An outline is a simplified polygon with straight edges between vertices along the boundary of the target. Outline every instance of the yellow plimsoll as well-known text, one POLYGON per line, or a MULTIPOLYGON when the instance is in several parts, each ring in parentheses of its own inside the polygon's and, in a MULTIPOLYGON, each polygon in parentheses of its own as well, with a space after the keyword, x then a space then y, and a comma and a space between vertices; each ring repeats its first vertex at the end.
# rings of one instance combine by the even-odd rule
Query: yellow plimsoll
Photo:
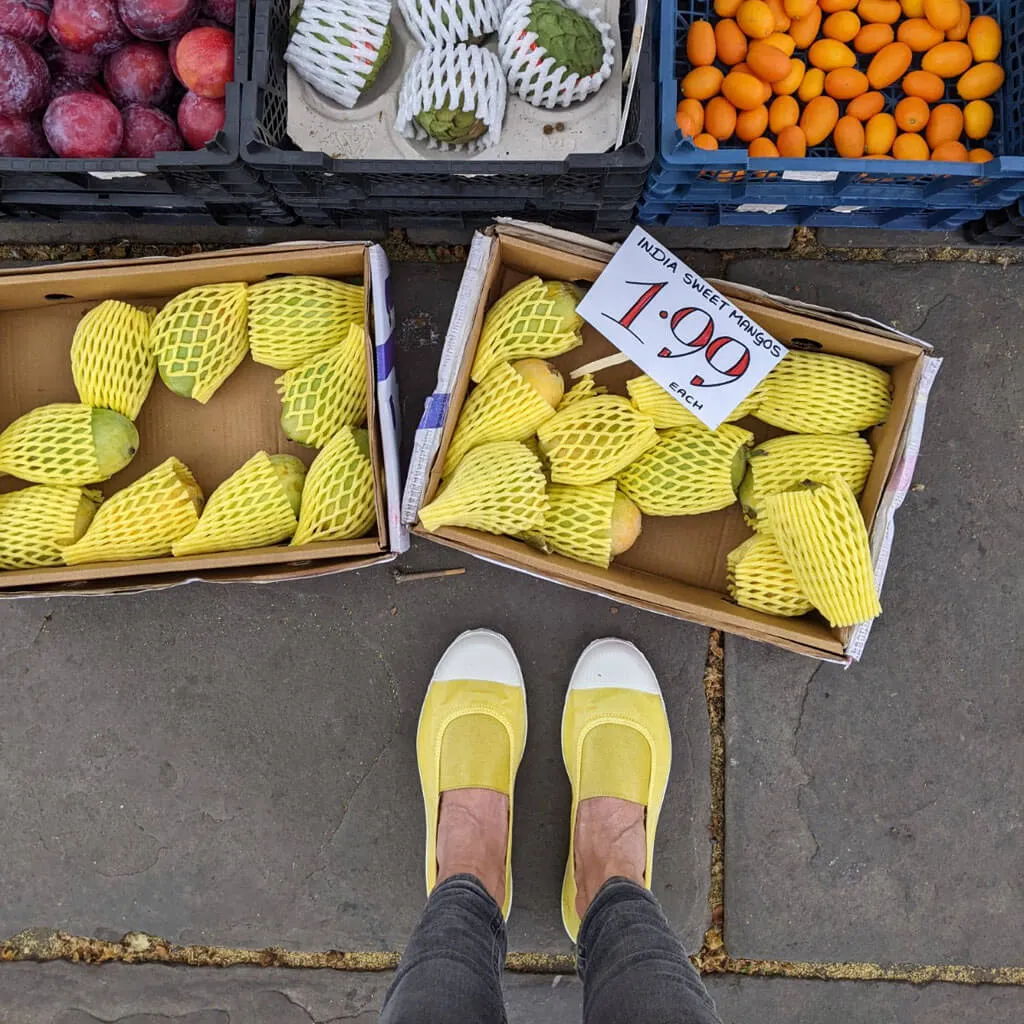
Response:
POLYGON ((418 719, 416 752, 426 819, 425 876, 428 896, 438 882, 437 831, 442 794, 456 790, 487 788, 508 796, 508 840, 505 851, 505 883, 501 914, 507 922, 512 900, 511 860, 515 780, 523 754, 527 731, 527 705, 522 673, 511 644, 502 636, 488 629, 473 629, 458 636, 442 656, 433 673, 418 719))
POLYGON ((736 500, 736 489, 742 479, 746 463, 746 449, 754 438, 750 432, 731 424, 723 424, 714 432, 701 425, 676 428, 663 432, 657 445, 620 472, 617 477, 620 489, 647 515, 669 516, 702 514, 727 507, 736 500))
POLYGON ((840 433, 859 432, 886 421, 891 407, 891 379, 886 371, 861 361, 831 354, 790 351, 761 384, 761 399, 756 412, 758 418, 781 429, 798 433, 840 433))
POLYGON ((481 444, 496 441, 524 441, 536 432, 540 425, 555 414, 555 409, 534 386, 509 363, 496 364, 480 384, 476 386, 465 401, 444 460, 443 476, 448 476, 469 450, 481 444))
POLYGON ((108 479, 131 462, 139 448, 139 435, 132 421, 116 411, 72 403, 56 403, 38 407, 15 420, 0 435, 0 474, 9 474, 30 482, 71 486, 91 484, 108 479))
POLYGON ((543 455, 549 460, 552 480, 556 483, 583 485, 597 483, 613 476, 659 442, 651 419, 635 410, 626 398, 615 395, 604 395, 579 400, 558 412, 538 429, 537 433, 543 455))
POLYGON ((649 663, 635 646, 617 638, 603 638, 592 642, 580 656, 571 678, 562 716, 561 749, 572 792, 569 828, 569 848, 562 890, 562 919, 569 937, 576 942, 580 926, 575 871, 574 848, 578 809, 582 801, 599 797, 609 797, 642 805, 646 844, 643 885, 651 888, 654 841, 671 767, 672 743, 666 710, 658 680, 649 663))
POLYGON ((302 494, 299 523, 291 542, 292 546, 310 543, 354 539, 365 535, 376 522, 373 468, 369 453, 369 438, 366 430, 345 427, 339 430, 321 450, 314 460, 308 472, 302 494))
POLYGON ((576 286, 560 281, 545 281, 534 275, 502 295, 487 312, 471 373, 472 380, 479 384, 496 363, 524 358, 553 358, 581 345, 583 320, 575 311, 581 296, 576 286))
MULTIPOLYGON (((684 426, 706 426, 688 408, 649 376, 641 375, 626 381, 626 387, 634 407, 639 411, 651 417, 657 430, 684 426)), ((727 421, 733 422, 755 412, 760 401, 762 380, 727 417, 727 421)))
POLYGON ((71 348, 72 373, 77 393, 84 404, 115 410, 133 421, 137 419, 151 387, 156 371, 156 362, 150 334, 155 310, 141 309, 119 300, 106 300, 87 312, 76 327, 71 348))
POLYGON ((607 568, 614 556, 627 550, 638 537, 640 530, 640 515, 634 504, 619 493, 614 480, 607 480, 597 484, 582 486, 550 484, 547 490, 549 505, 539 532, 542 547, 573 559, 607 568))
POLYGON ((243 360, 248 349, 248 336, 246 326, 247 302, 247 285, 242 281, 192 287, 170 300, 157 314, 152 326, 152 342, 161 379, 175 394, 206 404, 243 360))
POLYGON ((283 374, 276 382, 282 401, 281 425, 286 436, 299 443, 314 447, 321 447, 343 427, 361 427, 367 420, 367 363, 365 330, 361 324, 351 324, 341 342, 332 348, 283 374))
POLYGON ((172 545, 173 556, 183 556, 267 546, 289 539, 295 532, 306 468, 297 457, 289 455, 272 455, 260 450, 213 491, 195 528, 172 545))
POLYGON ((546 481, 539 459, 522 442, 490 442, 472 449, 465 456, 432 502, 420 509, 420 522, 426 530, 433 532, 444 526, 460 526, 497 534, 518 534, 536 529, 541 525, 547 508, 546 481))
POLYGON ((35 485, 0 495, 0 569, 7 570, 63 565, 62 547, 72 544, 81 537, 91 522, 103 496, 97 491, 56 485, 35 485))
POLYGON ((90 526, 79 541, 62 549, 67 565, 116 560, 130 560, 169 556, 174 542, 189 533, 198 522, 203 503, 203 494, 190 470, 177 458, 171 457, 109 498, 97 511, 90 526))
POLYGON ((363 287, 321 277, 294 275, 269 280, 252 285, 249 290, 249 335, 252 357, 257 362, 285 370, 298 366, 341 343, 352 325, 364 326, 365 320, 365 291, 363 287))
POLYGON ((804 615, 814 607, 803 593, 775 538, 771 534, 759 533, 748 539, 726 555, 729 594, 738 605, 766 614, 790 617, 804 615))
POLYGON ((768 440, 756 446, 748 455, 748 470, 738 491, 746 522, 755 529, 764 528, 758 514, 767 496, 792 488, 805 481, 819 481, 837 473, 845 479, 857 496, 862 492, 873 462, 873 453, 868 441, 856 434, 790 434, 768 440))
POLYGON ((566 392, 558 406, 558 412, 579 400, 607 393, 607 388, 596 384, 593 374, 586 373, 566 392))
POLYGON ((835 475, 825 481, 767 497, 765 505, 769 526, 802 591, 833 627, 849 626, 869 620, 882 613, 875 588, 868 536, 864 520, 850 485, 841 476, 835 475))

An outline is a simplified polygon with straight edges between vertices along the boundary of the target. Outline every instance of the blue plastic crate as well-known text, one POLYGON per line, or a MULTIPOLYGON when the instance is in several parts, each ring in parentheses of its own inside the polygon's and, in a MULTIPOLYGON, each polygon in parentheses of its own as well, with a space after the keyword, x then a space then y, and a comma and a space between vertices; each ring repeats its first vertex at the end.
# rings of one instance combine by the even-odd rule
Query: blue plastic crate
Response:
POLYGON ((836 204, 830 207, 772 204, 766 202, 731 205, 710 203, 681 205, 644 198, 636 218, 639 224, 675 227, 752 226, 792 226, 856 228, 883 227, 896 230, 953 230, 979 217, 984 211, 977 208, 955 210, 946 208, 910 209, 905 207, 861 208, 836 204))
MULTIPOLYGON (((1003 45, 1000 61, 1007 74, 1005 85, 990 99, 995 113, 993 132, 983 144, 996 154, 996 159, 984 164, 857 160, 839 158, 831 143, 813 148, 805 159, 749 159, 744 148, 698 149, 676 128, 675 113, 680 96, 678 83, 690 68, 685 55, 685 34, 691 21, 704 18, 714 21, 711 0, 662 0, 659 48, 659 150, 648 181, 645 199, 678 205, 798 204, 828 209, 839 204, 877 209, 904 207, 912 208, 987 209, 1002 208, 1024 194, 1024 0, 968 0, 973 15, 990 14, 1002 25, 1003 45)), ((902 94, 898 84, 884 91, 893 104, 902 94)), ((956 99, 955 79, 947 82, 947 98, 956 99)), ((859 56, 859 65, 864 71, 871 57, 859 56)), ((914 68, 920 65, 920 55, 915 53, 914 68)))

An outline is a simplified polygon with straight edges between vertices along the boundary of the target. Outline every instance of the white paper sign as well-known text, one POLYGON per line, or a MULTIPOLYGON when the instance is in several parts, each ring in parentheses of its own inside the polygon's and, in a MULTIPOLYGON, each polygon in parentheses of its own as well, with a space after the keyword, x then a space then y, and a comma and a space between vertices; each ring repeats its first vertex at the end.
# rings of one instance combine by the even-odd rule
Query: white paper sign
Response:
POLYGON ((640 228, 635 228, 579 304, 578 313, 711 429, 716 429, 786 354, 785 347, 755 323, 699 275, 640 228))

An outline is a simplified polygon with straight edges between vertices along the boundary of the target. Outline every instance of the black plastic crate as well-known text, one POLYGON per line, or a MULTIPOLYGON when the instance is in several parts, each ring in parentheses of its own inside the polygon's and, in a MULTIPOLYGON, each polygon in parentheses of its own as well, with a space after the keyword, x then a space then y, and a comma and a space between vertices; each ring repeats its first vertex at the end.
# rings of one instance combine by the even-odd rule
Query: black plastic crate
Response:
MULTIPOLYGON (((425 244, 449 244, 453 238, 469 239, 473 232, 493 224, 495 214, 481 211, 469 211, 434 214, 424 211, 422 203, 414 210, 390 212, 327 206, 312 203, 291 208, 301 223, 308 227, 343 230, 348 237, 383 237, 395 229, 414 233, 418 242, 425 244)), ((606 241, 621 241, 633 228, 633 204, 621 208, 611 207, 589 211, 542 211, 525 202, 511 215, 534 221, 541 219, 552 226, 606 241)))
MULTIPOLYGON (((546 221, 550 212, 597 210, 609 204, 617 208, 634 205, 639 198, 656 150, 652 12, 649 5, 647 31, 638 64, 635 90, 622 148, 604 154, 573 154, 562 160, 519 161, 446 158, 430 160, 338 160, 324 153, 299 150, 287 136, 286 66, 282 57, 287 44, 289 0, 256 0, 253 30, 251 81, 243 87, 241 125, 241 157, 264 176, 282 202, 294 207, 325 203, 337 209, 396 211, 395 200, 417 198, 416 212, 439 216, 464 214, 468 200, 486 200, 490 216, 519 213, 519 204, 529 201, 546 221)), ((620 23, 625 46, 632 36, 635 0, 621 0, 620 23)))
POLYGON ((1024 245, 1024 199, 1002 210, 988 211, 980 218, 964 226, 967 240, 975 244, 994 245, 1009 245, 1020 246, 1024 245))
POLYGON ((287 226, 296 223, 295 214, 269 195, 249 200, 242 198, 231 201, 212 202, 187 196, 119 193, 101 194, 10 190, 0 193, 0 222, 31 221, 42 223, 99 222, 136 222, 178 224, 205 226, 257 226, 270 225, 287 226))
POLYGON ((0 214, 8 192, 45 192, 51 195, 45 206, 53 205, 53 195, 68 193, 70 209, 78 213, 96 196, 96 208, 103 209, 107 201, 101 198, 115 192, 148 196, 180 196, 211 201, 234 202, 240 195, 247 202, 273 197, 259 175, 239 160, 239 131, 242 84, 248 77, 251 43, 251 0, 236 0, 235 49, 235 80, 225 94, 225 127, 203 150, 160 153, 149 159, 124 158, 88 159, 0 157, 0 214), (78 200, 70 203, 73 194, 78 200))

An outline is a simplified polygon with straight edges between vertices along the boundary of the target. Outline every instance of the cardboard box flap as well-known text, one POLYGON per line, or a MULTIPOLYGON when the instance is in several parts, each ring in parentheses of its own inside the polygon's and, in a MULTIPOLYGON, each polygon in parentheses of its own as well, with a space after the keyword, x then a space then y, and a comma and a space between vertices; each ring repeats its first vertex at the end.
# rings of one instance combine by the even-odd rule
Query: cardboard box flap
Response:
POLYGON ((244 248, 208 250, 175 256, 163 255, 132 257, 129 261, 123 258, 71 261, 0 269, 0 277, 14 277, 50 273, 65 274, 72 270, 124 269, 129 263, 133 265, 177 264, 211 259, 236 258, 243 256, 270 255, 284 251, 297 251, 335 246, 370 245, 369 241, 347 240, 343 242, 322 240, 288 241, 244 248))
POLYGON ((536 223, 521 221, 511 218, 497 218, 497 226, 493 230, 500 236, 517 238, 543 245, 577 256, 605 261, 609 259, 618 248, 617 244, 603 243, 579 234, 536 223))
POLYGON ((842 326, 852 326, 864 332, 888 339, 911 343, 927 351, 932 351, 933 345, 877 320, 847 311, 839 311, 823 306, 773 294, 752 286, 708 277, 708 282, 729 297, 742 299, 788 312, 797 312, 814 319, 842 326))

